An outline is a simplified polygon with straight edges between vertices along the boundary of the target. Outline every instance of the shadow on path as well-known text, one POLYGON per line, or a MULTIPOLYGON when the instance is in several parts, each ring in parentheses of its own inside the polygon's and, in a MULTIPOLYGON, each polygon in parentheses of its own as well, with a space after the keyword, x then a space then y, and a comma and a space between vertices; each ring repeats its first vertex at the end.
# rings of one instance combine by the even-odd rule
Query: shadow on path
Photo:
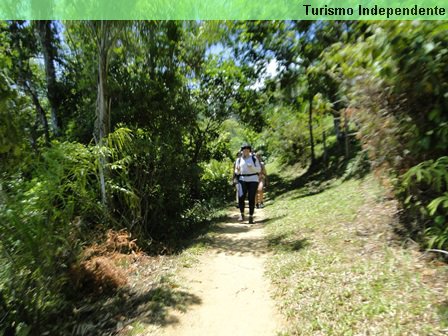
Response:
POLYGON ((310 244, 307 238, 292 238, 285 234, 281 234, 268 239, 268 246, 272 249, 279 251, 298 251, 304 248, 309 246, 310 244))
POLYGON ((247 222, 239 222, 237 213, 232 213, 222 222, 214 225, 209 231, 213 235, 206 235, 196 239, 196 243, 203 243, 210 247, 214 253, 224 253, 230 255, 251 255, 258 256, 270 253, 275 250, 281 250, 296 251, 308 245, 307 239, 300 239, 288 240, 285 235, 268 238, 263 234, 264 226, 271 221, 276 221, 282 219, 286 215, 270 218, 264 217, 264 212, 262 209, 255 217, 255 224, 247 224, 247 222))
POLYGON ((208 242, 208 246, 212 248, 214 253, 225 253, 229 255, 244 255, 251 254, 249 255, 259 256, 270 252, 266 241, 264 238, 256 237, 250 237, 239 239, 235 239, 231 237, 223 235, 223 236, 216 237, 211 241, 208 242))
POLYGON ((180 311, 187 311, 190 306, 201 304, 201 299, 197 296, 186 291, 174 288, 169 282, 162 282, 159 286, 139 293, 133 292, 129 289, 123 290, 113 297, 92 298, 92 302, 85 302, 78 308, 74 310, 77 322, 71 333, 73 335, 110 335, 114 334, 125 327, 134 323, 139 323, 163 326, 179 323, 178 319, 168 313, 173 308, 180 311))

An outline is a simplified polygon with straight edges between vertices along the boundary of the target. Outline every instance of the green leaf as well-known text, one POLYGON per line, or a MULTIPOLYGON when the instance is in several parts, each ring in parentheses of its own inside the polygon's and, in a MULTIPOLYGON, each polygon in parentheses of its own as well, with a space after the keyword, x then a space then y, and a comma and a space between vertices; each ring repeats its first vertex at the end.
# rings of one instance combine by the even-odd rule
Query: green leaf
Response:
POLYGON ((434 109, 429 113, 428 118, 431 122, 432 121, 438 120, 440 117, 440 110, 438 109, 434 109))
POLYGON ((446 219, 445 220, 445 216, 442 216, 440 215, 436 217, 434 221, 437 225, 442 225, 444 224, 446 219))
POLYGON ((433 248, 436 242, 437 242, 438 236, 431 236, 428 241, 427 244, 429 248, 433 248))
POLYGON ((438 238, 437 247, 438 249, 442 249, 444 248, 446 243, 448 239, 448 236, 444 235, 445 236, 442 236, 438 238))
POLYGON ((432 30, 431 35, 432 36, 436 35, 440 33, 444 33, 446 35, 448 31, 448 23, 443 23, 441 24, 432 30))
POLYGON ((444 206, 445 207, 445 202, 448 202, 448 194, 444 194, 446 195, 437 198, 430 202, 430 203, 427 207, 431 216, 433 216, 442 202, 444 203, 443 207, 444 206))

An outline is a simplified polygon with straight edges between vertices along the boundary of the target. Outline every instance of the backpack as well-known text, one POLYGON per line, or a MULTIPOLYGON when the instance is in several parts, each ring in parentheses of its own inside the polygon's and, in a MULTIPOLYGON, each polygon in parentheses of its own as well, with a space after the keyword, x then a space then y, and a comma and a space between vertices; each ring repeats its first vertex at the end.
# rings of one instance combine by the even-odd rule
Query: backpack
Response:
POLYGON ((256 166, 256 156, 253 154, 251 154, 254 166, 256 166))

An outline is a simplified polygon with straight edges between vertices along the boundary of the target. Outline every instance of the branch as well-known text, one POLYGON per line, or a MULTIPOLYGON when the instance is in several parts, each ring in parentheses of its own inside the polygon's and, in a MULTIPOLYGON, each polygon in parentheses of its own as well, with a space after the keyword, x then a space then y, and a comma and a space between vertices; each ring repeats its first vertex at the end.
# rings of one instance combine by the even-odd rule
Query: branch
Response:
POLYGON ((427 249, 426 252, 437 252, 442 253, 448 256, 448 251, 437 249, 427 249))

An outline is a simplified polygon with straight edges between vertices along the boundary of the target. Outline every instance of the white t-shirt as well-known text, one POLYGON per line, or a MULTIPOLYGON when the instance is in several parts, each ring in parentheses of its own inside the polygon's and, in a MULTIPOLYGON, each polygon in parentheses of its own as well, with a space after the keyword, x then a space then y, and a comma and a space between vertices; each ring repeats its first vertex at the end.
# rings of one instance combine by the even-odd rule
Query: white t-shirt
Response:
POLYGON ((252 155, 247 156, 249 157, 244 158, 243 156, 237 159, 235 163, 235 173, 240 175, 239 180, 247 182, 257 182, 259 181, 257 173, 260 173, 261 169, 260 162, 255 157, 255 165, 252 155), (251 175, 249 176, 243 176, 245 175, 251 175))

